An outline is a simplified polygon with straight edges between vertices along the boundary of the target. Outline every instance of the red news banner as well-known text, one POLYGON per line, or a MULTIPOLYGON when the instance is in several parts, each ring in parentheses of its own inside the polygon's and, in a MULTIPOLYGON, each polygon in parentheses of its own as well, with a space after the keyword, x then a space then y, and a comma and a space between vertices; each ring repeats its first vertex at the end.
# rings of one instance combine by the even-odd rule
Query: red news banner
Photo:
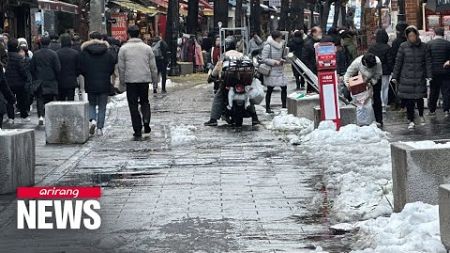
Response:
POLYGON ((17 229, 78 229, 85 228, 90 230, 94 230, 100 228, 101 222, 101 218, 97 211, 100 210, 100 203, 98 199, 101 197, 101 187, 78 187, 57 186, 53 187, 21 187, 17 188, 17 229))

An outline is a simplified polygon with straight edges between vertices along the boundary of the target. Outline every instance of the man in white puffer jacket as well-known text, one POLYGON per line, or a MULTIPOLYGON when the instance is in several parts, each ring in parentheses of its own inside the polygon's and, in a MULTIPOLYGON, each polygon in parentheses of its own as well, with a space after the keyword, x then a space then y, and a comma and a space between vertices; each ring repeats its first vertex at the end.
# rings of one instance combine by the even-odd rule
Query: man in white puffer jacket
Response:
POLYGON ((138 139, 142 137, 142 126, 144 126, 144 133, 148 134, 151 132, 150 123, 151 114, 148 96, 149 90, 149 83, 158 84, 158 74, 155 56, 151 47, 143 42, 139 37, 139 28, 136 26, 132 26, 127 30, 130 37, 127 43, 120 48, 118 56, 119 79, 122 87, 126 85, 127 96, 134 133, 134 137, 138 139), (141 107, 140 112, 138 107, 140 103, 141 107))

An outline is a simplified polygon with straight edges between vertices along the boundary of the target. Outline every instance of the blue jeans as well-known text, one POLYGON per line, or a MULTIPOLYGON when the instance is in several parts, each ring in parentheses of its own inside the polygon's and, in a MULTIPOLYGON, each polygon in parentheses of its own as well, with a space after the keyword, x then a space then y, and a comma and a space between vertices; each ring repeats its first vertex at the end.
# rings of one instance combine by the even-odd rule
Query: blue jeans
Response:
POLYGON ((106 112, 106 107, 108 99, 108 95, 107 93, 101 94, 103 93, 88 93, 89 109, 89 117, 90 121, 95 120, 97 121, 97 128, 102 129, 103 129, 105 120, 106 112), (98 107, 98 113, 97 110, 97 105, 98 107))

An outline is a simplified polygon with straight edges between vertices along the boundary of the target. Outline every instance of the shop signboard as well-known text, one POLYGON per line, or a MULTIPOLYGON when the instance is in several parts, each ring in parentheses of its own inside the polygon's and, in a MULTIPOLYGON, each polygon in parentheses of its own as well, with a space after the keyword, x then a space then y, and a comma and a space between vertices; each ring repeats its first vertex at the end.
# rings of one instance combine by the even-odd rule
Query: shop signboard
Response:
POLYGON ((111 15, 111 20, 115 19, 115 22, 111 22, 111 36, 121 41, 122 42, 127 40, 127 29, 128 25, 127 20, 127 14, 125 13, 114 13, 112 14, 111 15))

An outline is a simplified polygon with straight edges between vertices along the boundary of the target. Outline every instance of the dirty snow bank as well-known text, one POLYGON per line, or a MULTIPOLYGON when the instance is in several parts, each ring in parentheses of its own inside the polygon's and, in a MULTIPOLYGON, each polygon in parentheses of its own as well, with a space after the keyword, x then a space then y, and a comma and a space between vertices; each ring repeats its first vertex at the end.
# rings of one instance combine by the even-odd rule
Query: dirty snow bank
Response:
POLYGON ((441 143, 437 143, 433 141, 429 140, 425 140, 427 141, 406 142, 401 142, 413 148, 418 149, 439 149, 450 148, 450 142, 441 143))
POLYGON ((388 217, 381 217, 360 223, 360 229, 357 235, 358 240, 354 247, 362 250, 352 251, 355 253, 389 253, 393 252, 404 253, 445 253, 446 251, 440 240, 439 223, 439 212, 438 207, 420 202, 406 204, 406 205, 401 213, 395 213, 388 217))
POLYGON ((298 144, 300 141, 299 137, 309 133, 314 130, 314 125, 312 121, 305 118, 301 118, 288 114, 286 110, 282 110, 279 115, 275 116, 267 127, 270 130, 278 132, 278 134, 285 135, 280 139, 284 139, 292 144, 298 144))
POLYGON ((196 127, 191 125, 179 125, 175 126, 171 126, 170 128, 171 140, 171 145, 174 146, 178 146, 183 145, 190 144, 197 141, 197 137, 195 135, 196 127))
MULTIPOLYGON (((325 169, 323 179, 324 187, 328 190, 331 209, 330 218, 332 223, 347 222, 352 222, 389 215, 392 211, 391 203, 393 198, 392 191, 390 148, 386 133, 377 128, 375 124, 361 127, 354 125, 343 126, 340 131, 336 131, 333 122, 321 122, 320 127, 307 135, 300 137, 303 153, 311 159, 317 167, 325 169)), ((322 200, 322 195, 318 194, 314 202, 317 206, 322 200)))

